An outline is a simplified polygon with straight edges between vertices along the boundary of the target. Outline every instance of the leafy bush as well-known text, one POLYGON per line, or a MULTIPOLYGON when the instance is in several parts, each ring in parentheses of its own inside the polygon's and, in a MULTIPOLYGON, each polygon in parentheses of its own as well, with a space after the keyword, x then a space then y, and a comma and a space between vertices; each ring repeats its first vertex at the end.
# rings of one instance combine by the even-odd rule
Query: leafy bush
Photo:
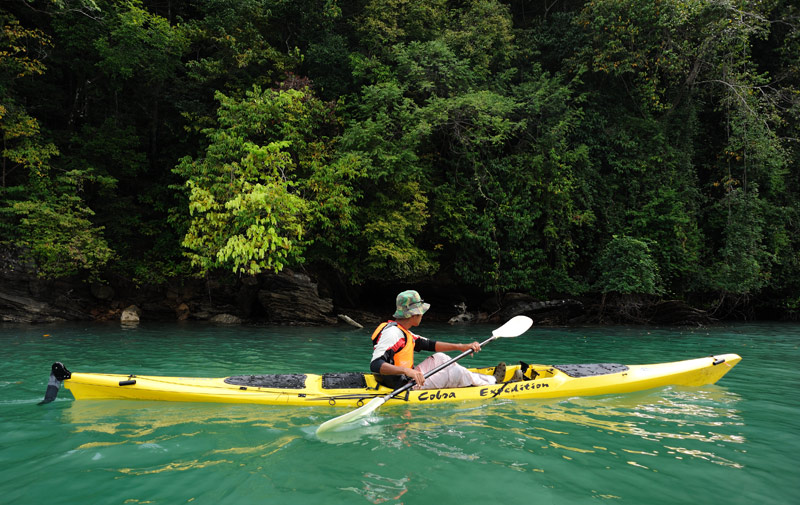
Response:
POLYGON ((651 255, 650 248, 646 242, 629 236, 614 236, 597 259, 596 266, 600 273, 596 286, 603 294, 612 293, 627 295, 631 294, 652 295, 660 294, 662 290, 658 266, 651 255))

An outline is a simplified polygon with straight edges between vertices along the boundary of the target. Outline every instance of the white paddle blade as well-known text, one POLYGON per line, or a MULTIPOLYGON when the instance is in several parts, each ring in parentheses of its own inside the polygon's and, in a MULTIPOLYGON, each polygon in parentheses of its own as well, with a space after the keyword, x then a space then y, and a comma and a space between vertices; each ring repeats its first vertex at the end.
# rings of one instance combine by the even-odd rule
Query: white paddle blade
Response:
POLYGON ((329 420, 321 424, 316 431, 317 437, 322 433, 342 427, 356 420, 367 416, 380 407, 384 403, 387 401, 385 397, 371 399, 371 401, 359 408, 341 416, 329 420))
POLYGON ((519 315, 512 318, 502 326, 494 330, 492 334, 494 338, 512 337, 516 337, 526 332, 531 327, 533 323, 532 319, 526 316, 519 315))

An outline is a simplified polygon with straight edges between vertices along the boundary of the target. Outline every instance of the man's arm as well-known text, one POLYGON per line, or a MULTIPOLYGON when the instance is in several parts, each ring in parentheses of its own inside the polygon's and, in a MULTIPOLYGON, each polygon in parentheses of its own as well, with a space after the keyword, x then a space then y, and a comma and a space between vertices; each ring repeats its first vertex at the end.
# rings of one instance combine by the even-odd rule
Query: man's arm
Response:
POLYGON ((473 342, 469 344, 459 344, 444 342, 435 342, 435 351, 438 352, 459 351, 462 352, 472 349, 475 354, 481 350, 480 344, 477 342, 473 342))

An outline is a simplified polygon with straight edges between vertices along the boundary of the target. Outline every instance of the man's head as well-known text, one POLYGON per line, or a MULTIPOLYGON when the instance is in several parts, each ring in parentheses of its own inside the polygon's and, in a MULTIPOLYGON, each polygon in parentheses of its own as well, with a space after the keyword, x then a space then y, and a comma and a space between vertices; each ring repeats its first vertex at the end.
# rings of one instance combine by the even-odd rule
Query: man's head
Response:
POLYGON ((424 302, 417 291, 411 290, 406 290, 397 295, 396 302, 396 310, 393 317, 399 319, 407 319, 417 315, 422 315, 430 308, 430 304, 424 302))

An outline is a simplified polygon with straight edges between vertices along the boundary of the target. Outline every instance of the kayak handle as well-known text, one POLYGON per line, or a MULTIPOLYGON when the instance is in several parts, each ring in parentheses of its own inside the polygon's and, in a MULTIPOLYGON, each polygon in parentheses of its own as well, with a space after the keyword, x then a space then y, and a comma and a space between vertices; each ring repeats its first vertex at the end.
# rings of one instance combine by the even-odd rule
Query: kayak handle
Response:
POLYGON ((119 381, 119 386, 123 386, 134 385, 136 384, 136 380, 134 379, 129 379, 131 380, 127 380, 119 381))
POLYGON ((720 359, 716 359, 713 363, 714 366, 724 363, 726 360, 723 358, 718 358, 720 359))

